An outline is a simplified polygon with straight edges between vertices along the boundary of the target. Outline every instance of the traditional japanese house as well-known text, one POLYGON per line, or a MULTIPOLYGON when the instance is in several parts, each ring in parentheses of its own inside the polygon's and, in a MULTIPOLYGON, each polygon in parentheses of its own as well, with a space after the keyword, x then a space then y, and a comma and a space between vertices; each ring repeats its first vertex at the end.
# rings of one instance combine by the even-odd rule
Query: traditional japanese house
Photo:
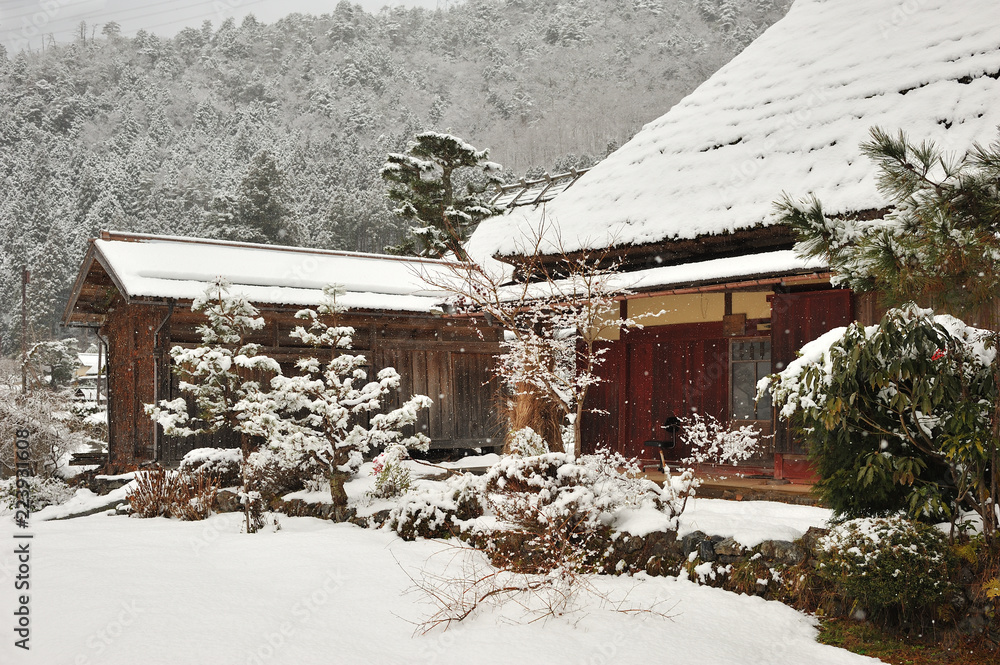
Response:
MULTIPOLYGON (((1000 113, 1000 14, 995 0, 796 0, 790 12, 696 90, 545 205, 519 206, 480 225, 469 245, 470 253, 517 263, 517 247, 544 226, 543 252, 573 254, 607 247, 620 259, 634 295, 622 300, 621 311, 628 316, 662 312, 643 321, 644 329, 605 334, 609 355, 601 373, 608 379, 591 390, 590 405, 610 413, 586 417, 584 449, 605 446, 650 460, 658 457, 644 442, 665 439, 668 418, 700 412, 736 426, 749 423, 775 436, 764 455, 749 462, 780 477, 803 471, 803 450, 776 419, 768 399, 754 401, 757 381, 792 360, 803 343, 854 320, 873 323, 881 314, 877 301, 837 287, 826 266, 799 258, 793 250, 794 234, 776 220, 774 205, 786 192, 795 197, 818 196, 828 214, 880 220, 890 205, 877 188, 875 166, 859 149, 874 125, 962 153, 975 144, 996 141, 1000 113)), ((667 453, 677 460, 687 452, 680 445, 667 453)))
POLYGON ((234 434, 201 435, 187 438, 166 437, 144 412, 144 405, 178 397, 177 380, 171 371, 169 349, 175 345, 197 345, 201 339, 197 329, 206 317, 191 310, 191 302, 219 275, 231 282, 231 292, 242 294, 259 309, 267 325, 250 340, 262 344, 262 351, 289 369, 299 357, 316 353, 289 334, 302 322, 293 317, 298 310, 319 305, 324 285, 337 284, 346 291, 337 301, 348 309, 339 321, 356 329, 352 348, 370 361, 370 378, 383 367, 396 367, 403 380, 395 402, 414 394, 428 395, 434 405, 421 415, 417 426, 432 439, 435 448, 488 448, 501 444, 493 411, 492 359, 498 347, 499 331, 480 321, 443 319, 439 304, 449 295, 424 283, 422 277, 445 268, 442 261, 187 238, 104 232, 89 245, 65 311, 64 325, 95 329, 107 350, 108 408, 111 462, 118 468, 150 461, 174 464, 191 448, 238 445, 234 434))

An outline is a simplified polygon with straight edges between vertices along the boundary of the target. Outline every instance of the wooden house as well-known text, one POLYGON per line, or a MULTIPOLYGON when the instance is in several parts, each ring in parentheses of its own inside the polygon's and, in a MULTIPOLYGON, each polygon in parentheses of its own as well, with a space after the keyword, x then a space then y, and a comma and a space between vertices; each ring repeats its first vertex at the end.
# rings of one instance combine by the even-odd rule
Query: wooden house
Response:
MULTIPOLYGON (((697 89, 545 205, 517 207, 480 225, 469 245, 470 254, 517 263, 517 248, 543 227, 542 251, 553 255, 608 248, 625 262, 623 280, 635 293, 620 303, 626 316, 665 312, 644 320, 643 330, 607 333, 608 358, 601 371, 606 380, 591 390, 591 405, 611 415, 587 415, 583 449, 605 446, 652 461, 658 455, 643 442, 664 439, 667 418, 700 412, 734 425, 751 423, 775 437, 753 465, 782 477, 802 466, 802 450, 776 420, 768 401, 754 402, 756 381, 792 360, 803 343, 832 328, 858 320, 869 324, 881 315, 877 302, 838 287, 827 266, 797 257, 792 232, 775 220, 774 205, 786 192, 795 197, 818 196, 828 214, 880 219, 891 205, 877 189, 875 165, 858 149, 874 125, 959 152, 996 139, 1000 120, 1000 19, 995 0, 836 0, 796 0, 789 13, 697 89)), ((677 446, 671 456, 679 459, 687 452, 677 446)))
POLYGON ((238 445, 233 434, 182 438, 166 437, 143 411, 145 404, 178 397, 177 380, 171 371, 169 349, 175 345, 197 345, 201 339, 196 329, 205 316, 190 310, 191 303, 216 276, 222 276, 259 309, 267 325, 250 340, 262 344, 262 351, 289 369, 297 359, 314 351, 289 334, 301 321, 293 317, 298 310, 319 305, 323 286, 336 283, 346 289, 339 302, 348 308, 339 321, 356 329, 352 347, 370 361, 372 378, 380 368, 395 367, 403 378, 397 401, 413 394, 427 394, 434 403, 416 425, 431 438, 436 448, 477 448, 498 446, 490 367, 498 346, 499 332, 481 321, 443 319, 438 306, 448 295, 425 285, 420 276, 445 268, 442 261, 175 237, 103 232, 89 246, 64 314, 64 325, 95 329, 107 351, 109 440, 112 466, 118 468, 150 461, 174 464, 192 447, 238 445))

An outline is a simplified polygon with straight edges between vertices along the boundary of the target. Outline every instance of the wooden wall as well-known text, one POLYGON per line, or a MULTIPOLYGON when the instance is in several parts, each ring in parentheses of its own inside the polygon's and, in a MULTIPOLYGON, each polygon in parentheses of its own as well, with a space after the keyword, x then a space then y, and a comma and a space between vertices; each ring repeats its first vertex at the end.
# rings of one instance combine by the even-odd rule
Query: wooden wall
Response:
MULTIPOLYGON (((735 339, 771 339, 773 371, 777 371, 793 358, 802 344, 837 326, 845 325, 853 319, 852 293, 840 289, 773 295, 770 318, 747 319, 743 334, 727 335, 722 321, 649 326, 623 333, 620 340, 600 343, 609 350, 598 374, 605 380, 590 389, 586 407, 609 412, 584 414, 582 450, 590 452, 599 447, 609 447, 631 457, 656 459, 656 450, 643 448, 643 441, 664 438, 662 425, 669 416, 687 416, 694 412, 713 416, 724 422, 730 421, 730 342, 735 339)), ((780 431, 775 442, 777 451, 796 449, 785 431, 780 431)), ((667 458, 680 459, 690 452, 680 445, 667 458)), ((748 462, 752 464, 767 463, 771 450, 770 445, 764 455, 748 462)), ((876 312, 876 303, 866 303, 872 317, 876 312)), ((760 424, 770 433, 774 424, 760 424)))
MULTIPOLYGON (((386 313, 370 315, 346 314, 339 323, 355 326, 353 351, 368 358, 366 370, 371 381, 383 367, 395 367, 401 376, 401 389, 387 405, 396 406, 413 394, 425 394, 433 400, 432 408, 421 415, 417 427, 433 440, 432 448, 457 448, 502 445, 502 428, 496 420, 494 404, 495 390, 491 380, 493 356, 498 352, 499 330, 468 322, 434 317, 386 313)), ((196 327, 205 319, 185 305, 125 305, 123 301, 109 314, 104 330, 109 342, 109 429, 113 459, 175 463, 187 452, 197 447, 238 447, 240 438, 232 432, 182 438, 165 436, 143 412, 143 405, 155 400, 179 398, 178 381, 170 370, 169 348, 173 345, 192 346, 201 342, 196 327)), ((293 316, 298 308, 262 310, 266 325, 249 340, 262 345, 261 352, 275 358, 290 373, 297 358, 309 356, 327 360, 332 352, 304 346, 289 334, 302 322, 293 316)), ((265 382, 268 377, 254 377, 265 382)))
POLYGON ((154 378, 157 374, 156 359, 154 352, 154 335, 167 309, 148 305, 125 305, 121 303, 110 312, 102 331, 108 343, 108 417, 111 464, 117 468, 127 468, 138 461, 154 459, 155 425, 144 412, 143 405, 154 401, 154 378))

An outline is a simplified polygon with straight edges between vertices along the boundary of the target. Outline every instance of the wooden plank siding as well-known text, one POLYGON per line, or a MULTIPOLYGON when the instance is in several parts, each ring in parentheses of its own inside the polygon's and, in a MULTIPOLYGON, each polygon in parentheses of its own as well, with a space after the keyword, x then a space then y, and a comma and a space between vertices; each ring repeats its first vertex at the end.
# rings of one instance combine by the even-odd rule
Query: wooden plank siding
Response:
POLYGON ((111 462, 123 467, 130 466, 141 460, 154 458, 155 427, 149 417, 145 415, 143 405, 154 400, 156 368, 153 337, 166 312, 166 308, 144 305, 123 306, 119 305, 109 315, 103 329, 108 345, 108 415, 109 439, 116 442, 110 450, 111 462))
MULTIPOLYGON (((434 401, 430 409, 422 414, 416 426, 433 440, 432 447, 447 448, 482 447, 502 444, 502 430, 494 415, 494 388, 491 382, 493 357, 499 350, 499 330, 437 317, 388 313, 363 314, 347 313, 338 323, 355 327, 353 352, 366 356, 368 378, 373 381, 382 368, 395 367, 401 376, 401 390, 392 394, 386 404, 392 409, 413 394, 425 394, 434 401)), ((240 436, 230 431, 184 438, 164 436, 144 412, 144 404, 179 397, 178 380, 171 370, 169 350, 173 345, 192 347, 200 343, 197 327, 205 317, 191 311, 188 303, 175 305, 127 303, 120 299, 106 314, 102 332, 108 339, 109 435, 111 454, 125 465, 153 461, 174 465, 190 450, 201 447, 240 447, 240 436)), ((290 334, 302 321, 293 317, 296 309, 265 308, 260 311, 267 325, 248 339, 262 345, 261 352, 278 360, 284 372, 293 372, 295 361, 304 356, 327 360, 333 351, 308 347, 290 334)), ((261 375, 252 378, 266 384, 270 377, 261 375)))
MULTIPOLYGON (((780 371, 796 358, 802 346, 836 327, 849 325, 854 319, 853 293, 842 288, 832 290, 784 294, 775 294, 772 299, 772 362, 774 371, 780 371)), ((794 439, 786 422, 775 418, 774 425, 775 435, 774 439, 775 451, 779 453, 802 454, 806 452, 802 444, 794 439)), ((871 317, 876 315, 876 306, 869 301, 865 301, 866 315, 871 317)))
MULTIPOLYGON (((755 423, 766 434, 774 431, 775 423, 765 421, 732 421, 731 388, 731 344, 743 340, 769 340, 771 344, 772 371, 777 371, 793 359, 802 345, 829 330, 853 321, 854 309, 851 291, 838 289, 779 294, 771 297, 771 319, 747 319, 744 331, 738 335, 727 335, 722 321, 651 326, 622 333, 620 340, 599 343, 607 350, 606 360, 599 370, 602 381, 590 389, 584 418, 582 450, 589 453, 600 447, 609 447, 629 457, 652 460, 658 456, 654 450, 643 448, 643 441, 664 438, 663 424, 669 416, 684 417, 695 412, 737 425, 755 423), (607 411, 607 416, 589 410, 607 411)), ((759 455, 746 462, 751 466, 769 465, 773 452, 801 452, 785 430, 778 429, 774 444, 768 443, 759 455)), ((866 316, 878 318, 882 314, 875 299, 862 298, 866 316)), ((678 460, 691 453, 683 445, 666 454, 669 460, 678 460)))

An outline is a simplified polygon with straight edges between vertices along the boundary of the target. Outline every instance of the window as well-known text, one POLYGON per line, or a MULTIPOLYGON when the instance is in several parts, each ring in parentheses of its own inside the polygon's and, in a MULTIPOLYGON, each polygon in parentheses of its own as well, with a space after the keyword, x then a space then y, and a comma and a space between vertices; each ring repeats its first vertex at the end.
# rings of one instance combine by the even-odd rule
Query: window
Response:
POLYGON ((732 420, 747 420, 770 421, 772 408, 770 395, 766 394, 760 401, 756 403, 756 386, 758 381, 771 373, 771 342, 766 339, 748 339, 744 340, 732 340, 731 345, 730 377, 732 414, 732 420))

